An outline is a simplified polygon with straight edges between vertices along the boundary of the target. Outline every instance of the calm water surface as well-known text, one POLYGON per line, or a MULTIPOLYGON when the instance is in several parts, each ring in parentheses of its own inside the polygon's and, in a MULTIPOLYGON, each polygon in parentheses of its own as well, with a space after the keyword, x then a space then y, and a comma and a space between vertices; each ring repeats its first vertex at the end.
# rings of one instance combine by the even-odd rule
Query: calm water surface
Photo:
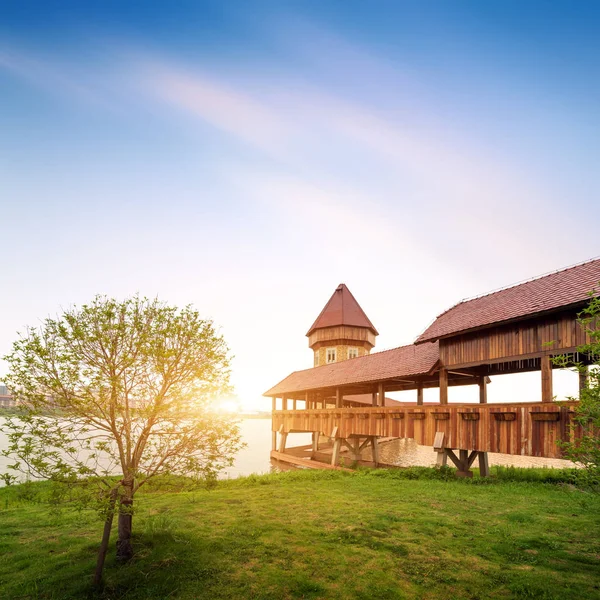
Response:
MULTIPOLYGON (((271 441, 271 419, 243 419, 240 424, 241 435, 247 446, 238 453, 233 466, 222 473, 222 478, 234 478, 245 475, 266 473, 294 468, 284 463, 270 459, 271 441)), ((431 447, 420 446, 411 439, 401 439, 380 445, 380 460, 385 463, 403 466, 431 466, 435 464, 436 454, 431 447)), ((489 464, 496 465, 526 467, 549 467, 560 468, 574 466, 569 461, 522 456, 516 456, 493 453, 489 453, 489 464)), ((306 432, 297 434, 289 434, 288 447, 310 444, 311 435, 306 432)), ((7 448, 6 436, 0 431, 0 451, 7 448)), ((0 455, 0 473, 5 472, 8 460, 0 455)), ((365 450, 364 459, 370 459, 369 452, 365 450)), ((0 419, 0 429, 4 420, 0 419)))

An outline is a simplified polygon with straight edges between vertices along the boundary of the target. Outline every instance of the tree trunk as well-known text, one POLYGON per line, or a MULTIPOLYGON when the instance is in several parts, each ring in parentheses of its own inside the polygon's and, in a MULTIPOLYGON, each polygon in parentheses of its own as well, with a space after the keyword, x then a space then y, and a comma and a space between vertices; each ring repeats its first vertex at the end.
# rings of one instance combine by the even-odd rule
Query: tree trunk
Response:
POLYGON ((96 587, 101 586, 104 564, 109 542, 114 516, 116 500, 118 488, 113 489, 115 490, 111 490, 108 513, 105 521, 102 539, 98 554, 95 572, 93 582, 96 587))
POLYGON ((117 553, 117 559, 121 562, 128 562, 133 556, 133 550, 131 542, 133 502, 133 483, 123 482, 124 493, 120 501, 119 509, 118 528, 117 553))

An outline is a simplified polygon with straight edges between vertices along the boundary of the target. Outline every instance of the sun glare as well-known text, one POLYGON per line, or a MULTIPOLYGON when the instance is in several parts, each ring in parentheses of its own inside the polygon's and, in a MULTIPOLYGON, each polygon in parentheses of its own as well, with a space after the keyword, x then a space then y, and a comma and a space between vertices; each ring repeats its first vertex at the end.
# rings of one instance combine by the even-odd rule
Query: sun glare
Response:
POLYGON ((238 413, 242 411, 241 403, 237 400, 228 398, 229 399, 222 399, 217 402, 216 407, 219 412, 230 413, 238 413))

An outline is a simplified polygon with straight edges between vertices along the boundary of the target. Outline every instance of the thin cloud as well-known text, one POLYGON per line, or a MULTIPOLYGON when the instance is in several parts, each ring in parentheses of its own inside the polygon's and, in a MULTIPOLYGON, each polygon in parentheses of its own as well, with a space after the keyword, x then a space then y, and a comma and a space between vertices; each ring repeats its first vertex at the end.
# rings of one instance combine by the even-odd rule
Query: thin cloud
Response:
POLYGON ((13 48, 0 50, 0 70, 4 70, 34 86, 43 90, 48 93, 59 96, 68 101, 113 111, 117 108, 112 91, 115 87, 113 77, 82 69, 56 59, 41 58, 20 49, 13 48))
POLYGON ((141 65, 141 77, 135 72, 142 89, 158 100, 166 103, 176 110, 185 112, 189 116, 203 121, 260 149, 272 152, 283 143, 290 132, 289 124, 260 100, 253 98, 243 90, 238 89, 214 77, 187 70, 181 67, 152 62, 146 62, 141 65))

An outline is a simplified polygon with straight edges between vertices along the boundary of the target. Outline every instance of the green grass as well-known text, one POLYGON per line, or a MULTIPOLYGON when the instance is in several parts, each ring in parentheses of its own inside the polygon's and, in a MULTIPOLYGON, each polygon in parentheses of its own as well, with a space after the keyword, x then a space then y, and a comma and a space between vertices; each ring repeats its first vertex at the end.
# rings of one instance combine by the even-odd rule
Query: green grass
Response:
MULTIPOLYGON (((136 559, 124 566, 115 565, 113 538, 107 563, 105 591, 95 597, 89 585, 102 526, 93 512, 53 506, 47 484, 0 489, 0 599, 62 599, 96 597, 111 599, 279 599, 293 598, 388 599, 533 598, 537 599, 600 598, 600 496, 564 483, 510 480, 508 473, 498 470, 495 480, 458 481, 432 469, 412 469, 403 471, 362 471, 355 473, 320 471, 297 471, 222 482, 213 490, 192 489, 174 494, 163 481, 139 495, 134 520, 136 559)), ((513 479, 549 479, 544 474, 524 475, 514 472, 513 479)), ((569 481, 568 472, 556 472, 550 481, 569 481)))

